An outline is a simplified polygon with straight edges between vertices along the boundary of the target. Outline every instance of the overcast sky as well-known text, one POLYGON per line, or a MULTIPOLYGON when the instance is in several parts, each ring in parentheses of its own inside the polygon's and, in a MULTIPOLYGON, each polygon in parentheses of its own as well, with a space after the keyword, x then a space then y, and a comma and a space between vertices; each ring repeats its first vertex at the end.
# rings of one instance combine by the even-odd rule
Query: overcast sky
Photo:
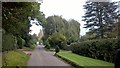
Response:
MULTIPOLYGON (((82 20, 82 16, 84 15, 83 5, 85 4, 86 0, 43 0, 43 2, 40 7, 40 11, 41 11, 45 14, 46 18, 49 16, 53 15, 57 15, 61 16, 66 19, 69 20, 70 19, 74 19, 78 21, 81 25, 80 27, 81 31, 80 30, 80 35, 85 35, 85 33, 89 30, 84 28, 83 29, 85 22, 81 21, 82 20)), ((34 31, 31 32, 31 34, 36 33, 40 33, 36 31, 38 30, 36 29, 40 29, 42 28, 34 25, 34 26, 30 28, 34 31)), ((118 0, 113 0, 116 1, 120 1, 118 0)))
POLYGON ((62 14, 62 17, 68 20, 71 19, 75 19, 76 20, 81 24, 80 29, 81 29, 80 34, 83 35, 84 35, 87 30, 83 28, 83 24, 85 24, 82 20, 81 22, 82 18, 83 14, 84 16, 83 3, 84 5, 86 0, 43 0, 43 4, 42 2, 40 10, 43 11, 46 16, 47 17, 53 15, 60 15, 61 16, 62 14))
POLYGON ((38 35, 40 31, 41 29, 42 31, 42 26, 38 26, 33 22, 37 22, 38 24, 38 21, 36 20, 33 21, 32 19, 30 22, 31 25, 32 23, 32 27, 30 27, 31 32, 28 33, 32 35, 34 34, 34 33, 38 35))

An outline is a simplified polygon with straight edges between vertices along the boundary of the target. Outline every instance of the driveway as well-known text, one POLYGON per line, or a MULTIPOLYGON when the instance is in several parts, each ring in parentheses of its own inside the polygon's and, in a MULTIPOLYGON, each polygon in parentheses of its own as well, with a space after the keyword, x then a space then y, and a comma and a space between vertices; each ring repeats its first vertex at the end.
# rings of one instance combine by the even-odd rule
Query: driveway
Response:
POLYGON ((52 55, 54 55, 54 52, 51 52, 45 51, 44 47, 42 45, 38 45, 40 46, 37 46, 35 50, 33 51, 29 61, 28 61, 27 65, 30 66, 70 66, 70 65, 64 62, 60 59, 52 55))

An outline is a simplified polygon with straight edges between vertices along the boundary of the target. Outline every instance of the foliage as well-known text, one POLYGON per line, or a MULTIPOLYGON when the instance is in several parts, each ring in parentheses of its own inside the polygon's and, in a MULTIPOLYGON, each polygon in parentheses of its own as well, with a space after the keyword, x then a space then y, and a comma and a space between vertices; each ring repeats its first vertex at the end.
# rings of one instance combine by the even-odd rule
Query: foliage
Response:
POLYGON ((31 35, 31 42, 32 44, 36 44, 38 40, 38 39, 36 34, 32 34, 34 35, 31 35))
POLYGON ((57 53, 60 51, 59 46, 56 46, 55 51, 57 53))
POLYGON ((30 49, 35 49, 36 44, 35 46, 35 44, 31 44, 30 49))
POLYGON ((95 35, 97 34, 92 31, 89 31, 87 32, 86 33, 83 37, 82 35, 80 39, 82 41, 88 40, 97 39, 99 37, 95 35))
MULTIPOLYGON (((64 49, 62 50, 71 51, 71 49, 70 45, 66 45, 62 48, 64 49)), ((72 44, 72 43, 71 42, 71 44, 72 44)))
POLYGON ((40 8, 36 6, 39 4, 34 2, 29 3, 31 2, 3 2, 2 5, 2 10, 3 8, 2 12, 2 16, 3 18, 2 19, 3 23, 3 27, 8 33, 12 33, 14 35, 20 35, 20 36, 24 34, 25 32, 29 32, 29 23, 28 16, 31 16, 33 19, 35 15, 34 16, 34 12, 37 12, 37 8, 40 8))
POLYGON ((104 38, 106 34, 107 35, 110 31, 111 33, 112 29, 116 26, 114 26, 115 19, 119 18, 118 17, 117 13, 118 14, 117 8, 118 10, 118 5, 116 3, 118 2, 103 2, 105 3, 101 2, 88 2, 87 0, 86 5, 84 5, 84 9, 86 10, 85 15, 83 17, 84 19, 82 20, 86 22, 85 27, 85 28, 89 28, 91 32, 92 30, 94 34, 95 33, 97 34, 95 35, 101 38, 104 38))
POLYGON ((81 42, 75 43, 71 45, 72 51, 74 53, 85 56, 90 57, 97 59, 104 60, 110 62, 114 62, 115 50, 119 48, 120 48, 118 40, 114 38, 110 38, 112 39, 102 39, 90 40, 81 42))
POLYGON ((39 43, 39 44, 43 43, 42 39, 38 39, 39 43))
POLYGON ((63 33, 63 35, 65 35, 67 42, 70 43, 76 41, 77 41, 78 37, 79 39, 80 33, 79 35, 80 31, 80 26, 79 22, 75 21, 77 20, 72 19, 68 21, 63 18, 60 16, 59 16, 53 15, 55 16, 49 16, 47 19, 46 18, 47 22, 44 26, 45 27, 44 30, 44 35, 43 39, 45 40, 51 35, 52 35, 57 32, 59 33, 63 33))
MULTIPOLYGON (((32 47, 30 46, 34 44, 31 44, 31 39, 32 39, 30 35, 29 34, 30 31, 29 28, 31 26, 30 21, 31 20, 37 19, 39 21, 39 25, 43 25, 44 22, 45 24, 45 17, 43 13, 43 12, 40 11, 40 4, 36 2, 2 2, 2 29, 4 29, 6 33, 7 33, 19 38, 19 37, 25 40, 25 44, 24 46, 28 47, 32 47), (29 16, 31 19, 28 19, 29 16)), ((19 46, 21 41, 19 40, 18 40, 18 44, 19 46)), ((21 44, 20 49, 22 46, 21 44)), ((6 43, 5 41, 4 43, 6 43)), ((12 46, 11 44, 10 46, 12 46)))
POLYGON ((48 40, 47 38, 45 45, 46 45, 45 48, 50 49, 50 45, 48 40))
POLYGON ((11 34, 3 34, 2 37, 2 51, 6 51, 13 50, 17 48, 17 41, 16 37, 11 34))
POLYGON ((51 47, 56 47, 57 44, 60 48, 61 49, 63 49, 64 44, 63 46, 62 43, 64 43, 66 41, 66 37, 61 33, 54 33, 54 34, 48 37, 47 42, 48 43, 49 43, 51 47))
POLYGON ((25 40, 20 37, 18 37, 17 40, 18 48, 22 49, 25 44, 25 40))
POLYGON ((26 39, 25 43, 26 41, 25 47, 28 47, 33 49, 35 47, 37 40, 38 40, 36 35, 34 34, 32 35, 30 35, 26 36, 26 37, 25 41, 26 39))
POLYGON ((77 68, 102 68, 100 67, 105 68, 114 68, 114 64, 112 63, 107 62, 99 60, 86 57, 75 54, 67 51, 59 51, 61 52, 57 53, 57 56, 61 58, 69 63, 77 68))

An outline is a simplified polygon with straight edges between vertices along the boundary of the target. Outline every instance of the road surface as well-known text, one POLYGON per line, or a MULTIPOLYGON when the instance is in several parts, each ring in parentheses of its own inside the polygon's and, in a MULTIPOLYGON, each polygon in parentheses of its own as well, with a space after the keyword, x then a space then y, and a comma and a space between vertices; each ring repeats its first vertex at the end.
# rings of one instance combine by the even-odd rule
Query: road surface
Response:
POLYGON ((54 53, 52 52, 45 51, 44 47, 39 45, 39 47, 38 45, 34 51, 33 51, 29 61, 28 61, 27 65, 30 66, 70 66, 70 65, 64 62, 58 58, 54 56, 53 57, 54 53))

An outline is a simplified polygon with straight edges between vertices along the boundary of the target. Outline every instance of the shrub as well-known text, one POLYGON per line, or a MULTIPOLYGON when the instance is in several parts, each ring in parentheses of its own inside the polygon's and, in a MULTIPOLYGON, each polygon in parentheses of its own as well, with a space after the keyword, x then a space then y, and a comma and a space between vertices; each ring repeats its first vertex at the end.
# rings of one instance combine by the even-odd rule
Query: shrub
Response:
POLYGON ((46 44, 45 48, 50 49, 50 45, 48 39, 45 41, 45 46, 46 44))
POLYGON ((74 53, 85 56, 97 59, 104 60, 110 62, 114 62, 115 50, 119 48, 118 41, 117 43, 117 39, 112 39, 114 38, 110 39, 102 39, 92 40, 80 42, 71 44, 71 46, 69 46, 73 49, 71 49, 73 53, 74 53))
POLYGON ((20 37, 18 37, 17 40, 18 48, 22 49, 25 44, 25 40, 20 37))
POLYGON ((54 34, 48 37, 47 41, 50 45, 50 47, 56 47, 57 44, 61 50, 62 49, 63 49, 65 41, 66 41, 66 37, 61 33, 57 32, 59 33, 54 33, 54 34))
POLYGON ((34 44, 29 47, 32 49, 34 49, 36 45, 34 44))
POLYGON ((66 44, 63 48, 63 50, 70 51, 71 49, 71 47, 67 45, 66 44))
POLYGON ((16 37, 11 34, 3 34, 2 37, 2 51, 6 51, 13 50, 17 48, 17 42, 16 37))
POLYGON ((58 53, 60 51, 59 46, 56 45, 55 52, 58 53))

